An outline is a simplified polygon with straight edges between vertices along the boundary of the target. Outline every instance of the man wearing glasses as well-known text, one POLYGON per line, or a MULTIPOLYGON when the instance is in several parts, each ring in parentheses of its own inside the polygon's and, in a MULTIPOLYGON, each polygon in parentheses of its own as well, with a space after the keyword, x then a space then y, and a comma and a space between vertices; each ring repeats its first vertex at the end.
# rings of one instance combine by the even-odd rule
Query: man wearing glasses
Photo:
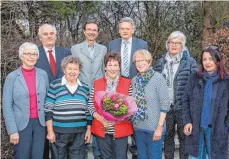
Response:
POLYGON ((179 146, 179 159, 188 159, 188 155, 184 152, 184 138, 185 136, 183 132, 182 107, 182 97, 189 77, 191 73, 197 71, 197 64, 194 58, 190 57, 190 56, 185 46, 186 41, 186 37, 182 32, 178 31, 173 31, 169 36, 166 42, 166 48, 168 52, 156 61, 156 65, 155 70, 163 74, 167 82, 169 95, 170 99, 170 110, 167 114, 166 119, 166 129, 164 145, 165 159, 174 159, 175 144, 174 140, 175 134, 175 130, 177 130, 180 145, 179 146), (177 126, 177 129, 174 128, 177 126))
MULTIPOLYGON (((87 21, 84 26, 84 31, 85 39, 86 40, 81 43, 72 46, 71 51, 73 55, 79 57, 81 61, 82 67, 81 72, 79 76, 80 81, 82 81, 87 84, 90 89, 91 89, 94 80, 101 78, 104 74, 104 57, 107 52, 107 48, 104 46, 97 43, 96 40, 97 37, 99 32, 98 29, 98 24, 94 21, 87 21)), ((100 157, 100 152, 96 141, 96 137, 94 135, 92 141, 93 154, 95 159, 99 159, 100 157)))

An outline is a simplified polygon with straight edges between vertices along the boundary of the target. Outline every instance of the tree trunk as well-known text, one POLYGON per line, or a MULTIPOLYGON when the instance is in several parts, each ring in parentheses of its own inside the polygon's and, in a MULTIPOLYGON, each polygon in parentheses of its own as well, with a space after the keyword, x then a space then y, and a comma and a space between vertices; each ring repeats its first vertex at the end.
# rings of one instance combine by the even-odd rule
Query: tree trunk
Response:
POLYGON ((211 24, 211 2, 207 1, 203 1, 202 3, 204 14, 203 30, 202 37, 202 48, 206 46, 206 43, 204 43, 208 40, 207 39, 211 37, 213 33, 213 28, 211 24))

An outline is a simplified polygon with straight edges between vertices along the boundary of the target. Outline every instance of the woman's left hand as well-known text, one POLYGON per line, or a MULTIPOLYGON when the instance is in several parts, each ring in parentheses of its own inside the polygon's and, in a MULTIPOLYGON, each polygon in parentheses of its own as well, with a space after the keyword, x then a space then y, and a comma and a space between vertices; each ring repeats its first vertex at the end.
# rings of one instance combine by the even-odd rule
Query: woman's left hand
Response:
POLYGON ((162 135, 163 130, 163 126, 158 125, 154 133, 153 140, 154 141, 160 140, 162 135))
POLYGON ((88 128, 85 135, 85 144, 89 143, 91 138, 91 130, 92 129, 88 128))

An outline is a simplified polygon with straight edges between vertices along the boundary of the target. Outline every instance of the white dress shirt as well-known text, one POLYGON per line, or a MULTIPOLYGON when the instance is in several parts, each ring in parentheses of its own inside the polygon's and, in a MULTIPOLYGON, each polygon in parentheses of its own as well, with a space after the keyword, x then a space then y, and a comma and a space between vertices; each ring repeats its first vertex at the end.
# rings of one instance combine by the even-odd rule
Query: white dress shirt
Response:
POLYGON ((53 49, 49 49, 45 47, 44 48, 48 61, 50 62, 49 58, 49 54, 48 50, 52 50, 52 54, 56 62, 55 49, 55 47, 51 48, 53 49))
POLYGON ((72 94, 75 93, 76 89, 77 91, 78 86, 82 86, 82 85, 79 79, 77 77, 77 80, 75 84, 73 85, 69 85, 67 80, 66 79, 64 75, 62 78, 61 85, 66 85, 66 86, 68 89, 72 94))

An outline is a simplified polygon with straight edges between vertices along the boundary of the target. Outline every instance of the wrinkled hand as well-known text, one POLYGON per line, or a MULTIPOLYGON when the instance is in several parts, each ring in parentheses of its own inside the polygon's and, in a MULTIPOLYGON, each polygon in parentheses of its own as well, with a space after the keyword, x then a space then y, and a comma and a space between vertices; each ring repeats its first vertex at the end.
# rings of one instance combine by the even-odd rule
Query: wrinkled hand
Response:
POLYGON ((91 130, 89 129, 87 129, 85 136, 85 144, 89 143, 91 139, 91 130))
POLYGON ((154 141, 160 140, 162 135, 163 130, 163 126, 158 125, 154 133, 153 140, 154 141))
POLYGON ((19 134, 17 133, 12 133, 14 134, 10 134, 10 143, 13 143, 15 145, 19 143, 19 134))
POLYGON ((192 131, 192 124, 190 123, 186 124, 184 127, 184 131, 183 131, 186 136, 187 136, 191 135, 192 131))
POLYGON ((48 132, 47 136, 46 137, 50 142, 51 143, 57 142, 56 141, 55 133, 52 131, 53 132, 48 132))

